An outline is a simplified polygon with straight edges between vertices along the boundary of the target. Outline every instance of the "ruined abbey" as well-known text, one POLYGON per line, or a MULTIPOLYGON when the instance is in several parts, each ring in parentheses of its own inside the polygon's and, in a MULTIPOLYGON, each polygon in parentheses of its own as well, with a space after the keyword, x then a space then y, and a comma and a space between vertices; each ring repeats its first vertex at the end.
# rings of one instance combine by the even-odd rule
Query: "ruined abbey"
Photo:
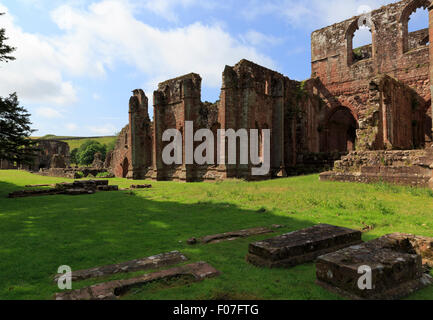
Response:
POLYGON ((106 165, 116 176, 138 179, 189 181, 219 180, 229 178, 255 179, 251 174, 252 165, 185 165, 167 166, 162 161, 162 151, 167 143, 162 141, 162 134, 167 129, 185 130, 185 121, 193 121, 194 129, 207 128, 215 132, 219 129, 271 129, 271 169, 268 178, 322 171, 321 180, 372 182, 383 181, 433 187, 432 115, 430 79, 433 75, 429 55, 433 47, 428 40, 433 28, 433 8, 429 0, 404 0, 372 11, 370 26, 373 44, 359 48, 353 48, 353 38, 363 17, 356 17, 313 32, 311 38, 312 75, 310 79, 300 82, 246 60, 242 60, 234 66, 227 66, 222 74, 222 87, 219 101, 211 103, 201 101, 201 77, 193 73, 160 83, 153 95, 154 120, 150 119, 148 112, 148 99, 142 90, 134 90, 129 103, 129 123, 120 133, 116 148, 107 158, 106 165), (408 24, 410 17, 418 8, 429 8, 430 28, 409 33, 408 24))

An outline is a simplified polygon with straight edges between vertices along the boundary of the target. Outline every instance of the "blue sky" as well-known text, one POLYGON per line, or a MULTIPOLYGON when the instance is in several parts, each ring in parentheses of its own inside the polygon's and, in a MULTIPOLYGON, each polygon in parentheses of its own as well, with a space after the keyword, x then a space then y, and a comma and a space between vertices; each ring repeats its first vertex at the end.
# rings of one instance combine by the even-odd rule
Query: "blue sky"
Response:
MULTIPOLYGON (((143 88, 150 99, 159 82, 174 77, 191 72, 199 73, 203 77, 202 100, 212 101, 218 100, 221 83, 221 75, 225 65, 233 65, 241 59, 245 58, 280 72, 293 79, 304 80, 310 77, 310 35, 312 31, 357 15, 360 9, 367 6, 373 9, 395 1, 377 0, 313 0, 302 2, 291 0, 98 0, 91 1, 78 0, 0 0, 0 11, 8 14, 0 17, 0 26, 5 27, 11 43, 19 49, 15 54, 17 60, 0 66, 0 95, 5 96, 14 91, 18 93, 21 103, 30 111, 37 136, 48 134, 83 136, 111 135, 121 130, 128 121, 128 102, 132 89, 143 88)), ((413 30, 428 27, 427 15, 420 10, 411 21, 413 30)), ((356 43, 362 45, 370 40, 369 30, 360 30, 356 43)), ((153 111, 150 100, 149 111, 153 111)))

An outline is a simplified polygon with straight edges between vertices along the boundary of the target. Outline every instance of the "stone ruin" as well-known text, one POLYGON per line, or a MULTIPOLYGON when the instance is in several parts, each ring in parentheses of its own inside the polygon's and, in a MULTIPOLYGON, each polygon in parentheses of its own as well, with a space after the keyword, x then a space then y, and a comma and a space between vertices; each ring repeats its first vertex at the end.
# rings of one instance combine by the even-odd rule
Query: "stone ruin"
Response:
POLYGON ((0 159, 0 169, 19 169, 26 170, 34 172, 38 172, 41 170, 53 168, 67 168, 69 165, 70 156, 70 152, 69 145, 65 142, 54 140, 38 140, 36 145, 37 151, 34 156, 31 164, 26 165, 14 163, 6 160, 0 159))
MULTIPOLYGON (((162 152, 167 143, 162 143, 162 134, 167 129, 176 129, 183 133, 186 121, 193 121, 195 131, 204 128, 210 129, 214 134, 215 139, 214 144, 217 149, 217 129, 272 129, 270 152, 271 156, 271 171, 267 178, 299 173, 315 172, 332 167, 332 162, 348 152, 346 147, 333 149, 321 144, 322 135, 317 129, 320 122, 320 114, 325 113, 326 109, 322 108, 319 96, 312 93, 315 80, 303 82, 293 81, 279 73, 265 68, 246 60, 242 60, 233 67, 227 66, 223 73, 223 85, 219 101, 215 103, 201 102, 201 77, 193 73, 158 84, 158 90, 154 92, 154 121, 150 120, 148 113, 148 99, 142 90, 134 90, 129 109, 129 123, 120 133, 115 150, 108 155, 106 165, 115 176, 136 179, 146 179, 188 181, 219 180, 229 178, 253 179, 251 172, 252 164, 244 165, 190 165, 168 166, 162 162, 162 152)), ((262 146, 262 137, 259 142, 262 146)))
MULTIPOLYGON (((371 17, 372 44, 359 48, 353 48, 353 37, 363 19, 359 16, 313 32, 311 37, 312 53, 312 78, 299 82, 243 59, 233 67, 227 66, 223 73, 220 99, 215 103, 201 102, 201 77, 193 73, 160 83, 154 94, 154 121, 150 120, 148 113, 148 100, 143 90, 134 90, 129 105, 129 123, 120 133, 116 148, 107 158, 106 165, 115 176, 136 179, 191 181, 216 180, 228 178, 254 179, 251 173, 252 165, 187 165, 183 154, 184 165, 168 166, 162 162, 162 151, 166 143, 161 142, 164 129, 177 129, 183 133, 186 121, 193 121, 195 130, 207 128, 215 132, 219 129, 271 129, 271 171, 267 178, 324 171, 331 169, 335 160, 347 155, 342 161, 337 163, 336 170, 322 175, 321 180, 364 181, 381 180, 385 175, 387 181, 426 186, 425 180, 433 175, 433 159, 428 149, 432 144, 432 117, 430 79, 433 71, 430 67, 429 29, 408 33, 408 22, 412 13, 418 8, 431 8, 430 0, 405 0, 373 10, 371 17), (382 162, 363 160, 382 158, 384 150, 389 151, 382 162), (399 165, 387 165, 390 158, 399 165), (394 150, 409 150, 404 152, 391 152, 394 150)), ((433 14, 430 10, 430 20, 433 21, 433 14)))
MULTIPOLYGON (((321 224, 309 228, 292 232, 268 239, 250 244, 246 260, 257 267, 274 268, 289 268, 306 263, 315 262, 316 270, 317 284, 332 292, 349 299, 374 300, 391 300, 403 298, 421 289, 433 284, 433 279, 429 273, 433 264, 433 238, 399 233, 390 234, 368 242, 362 242, 360 231, 325 224, 321 224), (367 269, 370 269, 371 287, 364 288, 360 283, 367 269)), ((363 280, 362 285, 367 284, 363 280)))
POLYGON ((32 189, 30 189, 16 191, 9 193, 8 198, 20 198, 41 196, 62 195, 83 195, 94 194, 95 192, 108 191, 118 191, 119 187, 116 185, 109 185, 109 180, 78 180, 71 183, 59 183, 52 185, 30 185, 25 187, 32 189), (38 187, 52 187, 48 188, 41 189, 38 187), (33 189, 34 188, 39 188, 37 189, 33 189))

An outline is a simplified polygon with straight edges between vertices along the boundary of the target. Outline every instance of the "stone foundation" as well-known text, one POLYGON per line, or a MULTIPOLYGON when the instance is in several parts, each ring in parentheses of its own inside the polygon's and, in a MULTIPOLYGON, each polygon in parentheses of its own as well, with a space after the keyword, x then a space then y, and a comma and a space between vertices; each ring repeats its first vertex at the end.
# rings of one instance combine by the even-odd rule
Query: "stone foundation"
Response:
POLYGON ((360 245, 351 247, 319 257, 316 265, 317 283, 327 289, 349 299, 389 300, 402 298, 433 283, 433 279, 428 274, 424 274, 422 263, 422 258, 411 244, 410 239, 415 242, 416 237, 398 234, 386 236, 360 245), (363 275, 357 272, 360 266, 366 266, 372 269, 372 289, 360 290, 358 283, 359 279, 363 275))
POLYGON ((9 198, 15 198, 32 197, 39 196, 58 195, 62 194, 67 195, 72 195, 93 194, 97 191, 117 191, 119 190, 118 186, 114 185, 109 186, 109 180, 89 180, 85 181, 81 180, 70 183, 63 183, 55 184, 54 188, 37 190, 25 190, 17 191, 13 192, 8 195, 9 198))
MULTIPOLYGON (((72 272, 72 281, 80 281, 93 278, 108 276, 116 274, 156 269, 167 266, 181 263, 188 260, 186 257, 177 251, 157 255, 117 264, 104 266, 85 270, 76 271, 72 272)), ((53 278, 56 283, 63 274, 59 274, 53 278)))
POLYGON ((350 153, 349 155, 336 162, 333 171, 323 173, 319 176, 321 181, 332 181, 355 182, 370 183, 383 182, 418 187, 433 188, 433 153, 431 148, 424 150, 388 151, 359 151, 350 153))
POLYGON ((179 277, 190 276, 192 277, 192 281, 201 281, 207 278, 218 276, 219 272, 215 268, 204 262, 199 262, 194 264, 148 274, 142 276, 137 278, 126 280, 121 280, 104 283, 81 289, 67 292, 59 293, 55 295, 55 300, 114 300, 126 294, 135 287, 143 286, 149 283, 161 280, 167 280, 179 277))
POLYGON ((349 229, 323 224, 290 233, 270 239, 250 244, 249 249, 249 253, 246 258, 248 262, 256 266, 272 268, 285 267, 292 267, 304 263, 314 261, 318 256, 344 248, 352 245, 361 243, 361 232, 349 229))

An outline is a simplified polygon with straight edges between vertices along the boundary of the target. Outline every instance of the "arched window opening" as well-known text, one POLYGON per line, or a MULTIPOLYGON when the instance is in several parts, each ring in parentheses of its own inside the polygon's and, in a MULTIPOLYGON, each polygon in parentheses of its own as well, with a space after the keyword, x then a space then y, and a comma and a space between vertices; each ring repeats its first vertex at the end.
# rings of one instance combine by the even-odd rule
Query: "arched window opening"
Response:
POLYGON ((356 30, 353 35, 352 42, 352 63, 355 63, 359 61, 372 58, 372 32, 370 28, 365 25, 363 25, 356 30))
POLYGON ((408 50, 410 50, 425 46, 429 44, 429 34, 428 25, 429 23, 428 10, 422 7, 421 7, 411 14, 408 21, 408 50))
POLYGON ((401 19, 401 24, 403 36, 403 52, 407 52, 419 48, 426 47, 429 43, 429 19, 428 8, 430 1, 428 0, 414 0, 405 8, 402 14, 401 19))

